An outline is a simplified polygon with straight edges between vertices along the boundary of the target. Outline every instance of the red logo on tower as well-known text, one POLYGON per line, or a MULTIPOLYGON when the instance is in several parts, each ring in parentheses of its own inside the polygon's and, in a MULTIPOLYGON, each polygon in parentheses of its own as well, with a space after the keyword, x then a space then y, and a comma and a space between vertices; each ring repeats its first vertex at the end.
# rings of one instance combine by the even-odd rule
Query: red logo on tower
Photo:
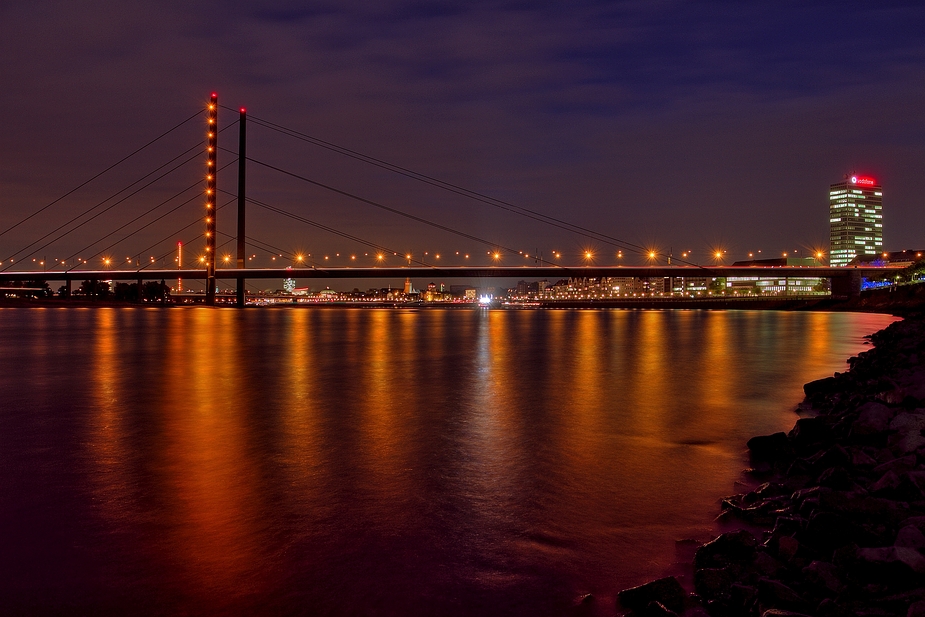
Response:
POLYGON ((873 178, 858 176, 851 176, 850 180, 852 184, 856 184, 866 186, 873 186, 877 183, 873 178))

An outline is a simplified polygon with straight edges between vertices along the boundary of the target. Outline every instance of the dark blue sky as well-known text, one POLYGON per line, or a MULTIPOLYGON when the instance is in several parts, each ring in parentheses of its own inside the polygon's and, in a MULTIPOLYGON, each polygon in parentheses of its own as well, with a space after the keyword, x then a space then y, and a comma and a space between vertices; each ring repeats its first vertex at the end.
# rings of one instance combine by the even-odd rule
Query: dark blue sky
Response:
MULTIPOLYGON (((214 89, 228 107, 244 106, 259 117, 448 181, 642 245, 701 253, 720 246, 737 258, 757 249, 770 254, 828 244, 827 187, 851 170, 875 176, 884 186, 885 245, 889 249, 925 247, 920 181, 925 151, 925 9, 919 2, 571 2, 227 2, 34 2, 0 4, 0 111, 6 121, 0 136, 0 232, 196 111, 214 89)), ((254 126, 249 131, 249 155, 328 184, 517 249, 575 253, 593 246, 607 264, 611 247, 449 195, 254 126)), ((400 251, 485 251, 478 245, 252 167, 248 195, 400 251)), ((202 127, 192 123, 161 151, 91 185, 0 240, 0 259, 171 157, 202 138, 202 127)), ((44 251, 70 255, 199 177, 195 163, 163 186, 143 193, 44 251)), ((363 250, 345 240, 255 209, 249 234, 284 249, 325 252, 363 250)), ((142 250, 199 213, 196 203, 113 250, 127 254, 142 250)), ((219 230, 234 233, 232 206, 219 218, 219 230)), ((221 146, 235 150, 236 128, 223 132, 221 146)), ((235 191, 235 173, 220 175, 220 188, 235 191)), ((222 126, 234 121, 233 114, 223 110, 222 126)), ((222 152, 220 165, 234 157, 222 152)))

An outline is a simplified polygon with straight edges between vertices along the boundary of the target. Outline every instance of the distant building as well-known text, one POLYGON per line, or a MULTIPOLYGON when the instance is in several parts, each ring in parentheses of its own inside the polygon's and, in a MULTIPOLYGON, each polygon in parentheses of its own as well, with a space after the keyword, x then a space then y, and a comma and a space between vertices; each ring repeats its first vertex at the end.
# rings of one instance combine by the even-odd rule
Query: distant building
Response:
POLYGON ((475 299, 478 295, 476 287, 469 285, 450 285, 449 290, 451 295, 458 298, 475 299))
POLYGON ((900 251, 883 252, 875 255, 860 255, 851 261, 849 265, 854 266, 868 266, 898 268, 905 268, 922 261, 925 250, 918 250, 907 249, 900 251))
POLYGON ((829 201, 830 211, 830 241, 829 262, 831 266, 845 266, 856 257, 862 255, 876 255, 882 253, 883 241, 882 208, 882 188, 873 178, 852 175, 846 177, 843 182, 830 185, 829 201))
MULTIPOLYGON (((804 294, 827 293, 828 289, 826 279, 818 277, 803 276, 789 272, 786 277, 782 276, 748 276, 726 277, 726 290, 741 293, 766 294, 804 294)), ((822 265, 819 260, 813 257, 783 257, 779 258, 756 259, 734 262, 733 267, 817 267, 822 265)))

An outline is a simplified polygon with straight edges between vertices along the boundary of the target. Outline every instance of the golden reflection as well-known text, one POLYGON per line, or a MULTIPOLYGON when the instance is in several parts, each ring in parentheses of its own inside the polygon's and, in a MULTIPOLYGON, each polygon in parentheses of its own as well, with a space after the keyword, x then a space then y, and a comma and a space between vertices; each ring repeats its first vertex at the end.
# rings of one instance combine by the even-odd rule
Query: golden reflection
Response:
MULTIPOLYGON (((808 378, 821 377, 862 345, 844 343, 844 328, 856 328, 857 316, 695 311, 561 311, 265 310, 180 308, 167 310, 94 309, 87 384, 91 409, 87 429, 94 494, 110 534, 120 534, 154 573, 156 586, 192 598, 215 613, 232 612, 250 598, 276 597, 279 590, 301 599, 291 577, 297 571, 300 585, 348 554, 340 574, 369 567, 390 568, 392 550, 416 555, 417 543, 444 541, 453 548, 426 546, 433 559, 480 564, 451 571, 452 577, 514 577, 519 567, 554 561, 575 580, 596 582, 604 599, 613 580, 625 580, 627 567, 611 558, 620 553, 653 569, 671 558, 674 540, 702 527, 741 471, 744 440, 768 427, 792 425, 794 417, 780 404, 808 378)), ((321 582, 305 594, 327 594, 321 582)), ((870 332, 885 324, 871 316, 870 332)))
POLYGON ((241 596, 273 585, 273 569, 269 559, 267 541, 262 536, 262 508, 265 496, 260 477, 261 460, 251 455, 249 415, 258 411, 236 397, 241 384, 248 380, 247 363, 238 361, 242 352, 242 338, 248 330, 240 323, 243 314, 232 309, 193 308, 172 313, 175 334, 166 351, 170 377, 160 409, 163 438, 160 454, 160 491, 168 503, 162 515, 169 523, 158 557, 167 561, 189 585, 188 589, 213 598, 217 591, 227 595, 225 601, 233 603, 241 596))
MULTIPOLYGON (((368 316, 357 311, 358 316, 366 317, 367 329, 352 328, 363 340, 360 347, 366 349, 366 358, 356 358, 354 364, 357 370, 355 387, 358 393, 360 454, 368 474, 365 488, 387 503, 405 504, 412 495, 411 479, 407 471, 416 465, 412 445, 408 409, 436 410, 437 401, 430 398, 430 393, 416 387, 418 377, 407 370, 406 357, 394 353, 399 347, 398 338, 422 342, 429 348, 434 347, 433 342, 442 340, 440 334, 421 338, 419 320, 427 319, 438 333, 444 327, 446 316, 444 311, 404 313, 396 315, 394 311, 377 310, 368 316), (400 329, 397 333, 393 328, 396 316, 400 322, 400 329), (425 397, 423 405, 415 405, 415 397, 425 397)), ((389 513, 392 520, 409 516, 408 512, 398 508, 389 513)))
POLYGON ((322 435, 319 406, 321 401, 317 366, 320 362, 316 355, 322 352, 313 337, 320 329, 318 312, 311 310, 287 310, 285 316, 288 339, 284 348, 285 360, 282 364, 281 379, 277 392, 281 413, 284 461, 290 474, 290 481, 300 495, 309 495, 312 487, 315 483, 319 463, 322 435))
POLYGON ((99 308, 90 313, 94 320, 90 329, 93 339, 92 365, 87 386, 93 397, 93 414, 88 422, 89 448, 95 468, 91 477, 96 495, 104 514, 112 521, 124 520, 126 509, 131 507, 133 498, 126 473, 130 465, 126 431, 127 402, 124 398, 124 385, 120 363, 119 328, 117 321, 118 310, 110 308, 99 308))

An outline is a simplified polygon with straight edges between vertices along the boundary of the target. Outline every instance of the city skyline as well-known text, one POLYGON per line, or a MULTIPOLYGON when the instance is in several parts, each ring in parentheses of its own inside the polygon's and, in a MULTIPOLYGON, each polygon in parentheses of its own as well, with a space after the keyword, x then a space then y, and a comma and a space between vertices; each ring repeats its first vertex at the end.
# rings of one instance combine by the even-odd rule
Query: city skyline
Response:
MULTIPOLYGON (((826 185, 852 170, 890 186, 885 250, 919 247, 922 225, 917 187, 918 164, 925 155, 916 117, 925 48, 915 34, 925 18, 925 10, 901 5, 790 8, 787 12, 719 4, 609 5, 581 3, 564 12, 541 4, 502 7, 441 3, 429 8, 390 2, 378 8, 274 5, 260 9, 230 4, 167 10, 163 16, 131 3, 103 15, 100 7, 81 8, 51 2, 3 8, 6 92, 0 108, 13 121, 2 137, 0 176, 5 196, 0 232, 203 106, 213 88, 227 108, 245 104, 251 114, 495 197, 679 257, 691 249, 704 264, 714 248, 727 251, 731 261, 761 249, 763 255, 826 248, 828 231, 820 201, 826 185), (840 29, 866 45, 845 44, 840 29), (206 17, 216 13, 214 27, 205 28, 206 17)), ((319 181, 521 250, 578 256, 590 249, 603 262, 617 250, 352 162, 334 154, 291 143, 255 125, 251 138, 253 157, 283 162, 319 181)), ((253 168, 248 194, 403 252, 476 251, 474 247, 303 185, 253 168)), ((289 251, 319 256, 361 252, 339 239, 264 212, 251 211, 254 233, 289 251)), ((45 229, 134 177, 128 175, 68 200, 39 222, 45 229)), ((166 187, 127 206, 142 210, 172 192, 166 187)), ((233 209, 219 214, 218 231, 234 234, 233 209)), ((234 169, 220 173, 219 190, 235 191, 234 169)), ((17 238, 0 238, 0 260, 18 248, 17 238)), ((191 124, 177 144, 201 139, 201 127, 191 124)), ((235 114, 224 108, 218 123, 228 128, 235 114)), ((233 127, 220 146, 234 151, 233 127)), ((220 167, 234 158, 220 151, 220 167)))

